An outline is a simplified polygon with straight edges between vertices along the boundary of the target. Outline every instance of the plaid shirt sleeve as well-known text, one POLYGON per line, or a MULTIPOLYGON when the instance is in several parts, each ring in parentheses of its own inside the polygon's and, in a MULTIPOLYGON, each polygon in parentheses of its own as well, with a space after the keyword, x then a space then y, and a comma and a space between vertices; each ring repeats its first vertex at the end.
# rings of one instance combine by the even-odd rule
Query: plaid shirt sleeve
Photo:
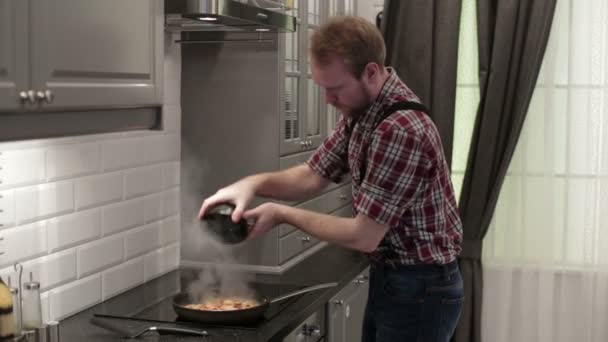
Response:
POLYGON ((338 122, 335 129, 329 137, 325 139, 323 143, 316 150, 308 160, 307 165, 315 172, 325 178, 337 183, 341 181, 344 175, 349 172, 347 158, 347 137, 345 131, 346 120, 343 115, 338 122))
POLYGON ((426 159, 423 152, 423 145, 420 137, 404 129, 391 125, 381 124, 373 137, 368 150, 365 178, 354 200, 353 204, 358 213, 362 213, 379 223, 391 227, 397 226, 405 211, 410 208, 414 199, 422 189, 423 179, 429 167, 429 163, 426 159))

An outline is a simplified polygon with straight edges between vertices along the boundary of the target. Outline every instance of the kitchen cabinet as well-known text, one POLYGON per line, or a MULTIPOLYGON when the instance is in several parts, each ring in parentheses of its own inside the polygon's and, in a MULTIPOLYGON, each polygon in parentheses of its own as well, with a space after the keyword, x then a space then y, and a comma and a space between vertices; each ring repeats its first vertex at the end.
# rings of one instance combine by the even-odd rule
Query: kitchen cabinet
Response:
POLYGON ((0 111, 14 111, 129 107, 162 104, 163 17, 163 0, 109 0, 98 2, 85 2, 77 0, 0 0, 0 73, 0 111))
POLYGON ((366 269, 335 295, 327 304, 327 342, 342 342, 361 341, 362 326, 365 308, 367 301, 369 285, 369 269, 366 269))
POLYGON ((285 155, 297 152, 315 149, 327 135, 326 120, 326 107, 323 103, 321 89, 313 82, 308 53, 309 39, 315 28, 319 26, 327 15, 327 3, 319 0, 295 0, 293 8, 289 10, 289 14, 299 18, 296 32, 284 34, 279 38, 280 64, 281 71, 279 78, 284 79, 283 88, 280 92, 282 106, 280 118, 280 154, 285 155))
POLYGON ((326 329, 325 310, 319 310, 310 316, 302 323, 283 339, 283 342, 316 342, 325 341, 326 329))

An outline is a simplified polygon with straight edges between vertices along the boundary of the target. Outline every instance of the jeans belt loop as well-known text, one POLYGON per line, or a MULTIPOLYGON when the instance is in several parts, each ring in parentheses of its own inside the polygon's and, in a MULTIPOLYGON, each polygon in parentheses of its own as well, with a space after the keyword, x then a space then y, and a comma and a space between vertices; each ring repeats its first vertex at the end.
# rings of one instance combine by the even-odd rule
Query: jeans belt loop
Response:
POLYGON ((448 263, 443 265, 444 277, 445 280, 448 281, 451 279, 450 268, 451 263, 448 263))

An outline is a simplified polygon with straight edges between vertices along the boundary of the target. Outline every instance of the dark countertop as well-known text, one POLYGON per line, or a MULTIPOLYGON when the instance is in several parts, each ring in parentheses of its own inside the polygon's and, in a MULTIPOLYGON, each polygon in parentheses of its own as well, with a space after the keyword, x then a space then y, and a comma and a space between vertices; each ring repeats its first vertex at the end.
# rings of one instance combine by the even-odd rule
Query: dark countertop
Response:
MULTIPOLYGON (((209 341, 237 341, 241 342, 254 341, 279 341, 324 304, 357 275, 368 266, 368 259, 360 253, 335 246, 329 245, 309 257, 280 275, 256 274, 254 279, 261 282, 312 285, 333 282, 339 283, 337 287, 314 291, 300 296, 278 314, 255 330, 231 338, 224 336, 220 339, 213 336, 207 338, 171 335, 160 335, 149 332, 136 340, 143 341, 209 341)), ((169 273, 97 305, 65 319, 60 322, 61 342, 136 341, 132 339, 126 339, 90 323, 90 319, 96 314, 105 314, 119 309, 123 311, 130 309, 137 310, 147 304, 160 300, 159 293, 167 293, 168 289, 180 288, 180 280, 197 271, 186 269, 182 269, 169 273)), ((149 326, 177 327, 178 325, 170 323, 152 323, 143 321, 103 318, 112 321, 113 325, 134 332, 149 326)))

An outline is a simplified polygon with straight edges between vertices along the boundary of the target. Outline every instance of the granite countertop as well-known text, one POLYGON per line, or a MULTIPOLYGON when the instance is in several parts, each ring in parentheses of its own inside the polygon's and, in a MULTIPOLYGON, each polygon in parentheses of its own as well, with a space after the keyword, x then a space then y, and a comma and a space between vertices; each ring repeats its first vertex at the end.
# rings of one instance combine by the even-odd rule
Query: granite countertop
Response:
MULTIPOLYGON (((159 335, 155 333, 147 333, 136 340, 141 341, 156 341, 237 341, 241 342, 256 341, 279 341, 324 304, 358 274, 368 266, 368 259, 360 253, 335 246, 330 244, 280 275, 255 274, 256 281, 276 283, 311 285, 333 282, 337 282, 339 286, 307 293, 298 298, 278 314, 257 329, 243 334, 236 335, 232 338, 224 336, 220 339, 213 336, 204 338, 184 335, 159 335)), ((166 293, 165 288, 179 286, 179 279, 193 270, 181 269, 169 273, 149 282, 72 316, 60 322, 61 342, 136 341, 135 339, 126 339, 90 323, 90 319, 96 314, 103 314, 118 308, 122 310, 140 305, 144 302, 152 302, 158 299, 153 296, 159 293, 166 293)), ((132 332, 151 326, 177 327, 177 324, 113 319, 106 318, 114 325, 132 332)))

